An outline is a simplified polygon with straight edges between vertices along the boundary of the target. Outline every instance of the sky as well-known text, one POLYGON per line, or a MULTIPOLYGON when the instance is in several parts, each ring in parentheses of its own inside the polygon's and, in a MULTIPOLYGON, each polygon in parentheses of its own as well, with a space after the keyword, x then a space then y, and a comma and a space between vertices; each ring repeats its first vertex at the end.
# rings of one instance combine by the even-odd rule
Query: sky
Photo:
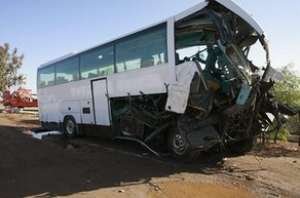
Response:
MULTIPOLYGON (((27 78, 27 83, 25 87, 36 90, 36 71, 38 66, 48 61, 72 52, 80 51, 149 25, 163 20, 195 5, 204 0, 109 0, 111 1, 92 0, 0 0, 0 46, 4 43, 9 43, 12 47, 16 47, 25 57, 21 71, 27 78)), ((269 42, 271 52, 272 66, 277 67, 293 63, 296 70, 300 71, 300 55, 298 47, 300 46, 300 1, 296 0, 287 0, 283 1, 273 0, 264 1, 260 0, 233 0, 251 15, 262 27, 269 42)))

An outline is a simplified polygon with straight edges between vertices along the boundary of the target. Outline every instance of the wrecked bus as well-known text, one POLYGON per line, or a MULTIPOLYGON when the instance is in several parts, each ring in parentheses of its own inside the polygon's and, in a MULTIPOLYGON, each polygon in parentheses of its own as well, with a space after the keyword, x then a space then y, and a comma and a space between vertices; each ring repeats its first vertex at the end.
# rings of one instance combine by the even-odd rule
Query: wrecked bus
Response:
POLYGON ((291 114, 296 113, 285 107, 275 102, 272 97, 270 90, 274 83, 273 78, 280 75, 271 67, 268 46, 262 29, 248 14, 230 0, 207 0, 177 15, 159 23, 135 32, 75 54, 71 54, 42 65, 38 69, 38 91, 40 118, 43 127, 50 129, 56 129, 63 130, 67 137, 73 137, 90 131, 114 139, 136 141, 157 155, 168 150, 176 157, 181 158, 191 157, 203 152, 211 151, 216 153, 221 151, 228 150, 237 153, 243 153, 250 150, 257 136, 265 132, 272 123, 267 113, 271 113, 278 120, 280 113, 291 114), (265 52, 265 65, 255 65, 249 56, 257 43, 265 52))

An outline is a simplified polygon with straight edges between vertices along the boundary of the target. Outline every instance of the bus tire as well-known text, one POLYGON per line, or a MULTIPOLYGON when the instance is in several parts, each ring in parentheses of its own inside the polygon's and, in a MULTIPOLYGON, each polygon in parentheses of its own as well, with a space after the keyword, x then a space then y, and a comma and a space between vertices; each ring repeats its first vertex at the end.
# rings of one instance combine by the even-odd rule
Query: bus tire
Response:
POLYGON ((75 120, 72 116, 68 116, 64 119, 63 128, 65 130, 63 130, 66 137, 71 138, 75 138, 78 134, 78 127, 75 120))
POLYGON ((192 153, 190 148, 191 148, 190 144, 187 138, 187 134, 183 131, 178 130, 177 126, 173 128, 171 128, 168 134, 168 139, 167 137, 168 143, 168 147, 174 157, 181 160, 191 160, 192 153))

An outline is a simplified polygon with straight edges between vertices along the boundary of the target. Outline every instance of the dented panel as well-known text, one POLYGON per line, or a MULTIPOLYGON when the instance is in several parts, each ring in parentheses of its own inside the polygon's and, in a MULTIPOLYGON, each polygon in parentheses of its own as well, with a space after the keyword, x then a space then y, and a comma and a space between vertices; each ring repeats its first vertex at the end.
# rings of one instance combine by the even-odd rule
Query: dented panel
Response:
POLYGON ((219 3, 239 16, 244 20, 251 26, 261 35, 263 35, 264 31, 263 30, 259 25, 247 12, 242 9, 236 4, 232 1, 230 0, 207 0, 210 1, 215 1, 219 3))
POLYGON ((193 62, 187 62, 177 66, 176 69, 176 82, 168 86, 168 96, 166 106, 166 110, 169 111, 181 114, 185 113, 190 93, 190 89, 191 83, 195 75, 198 71, 195 63, 193 62))

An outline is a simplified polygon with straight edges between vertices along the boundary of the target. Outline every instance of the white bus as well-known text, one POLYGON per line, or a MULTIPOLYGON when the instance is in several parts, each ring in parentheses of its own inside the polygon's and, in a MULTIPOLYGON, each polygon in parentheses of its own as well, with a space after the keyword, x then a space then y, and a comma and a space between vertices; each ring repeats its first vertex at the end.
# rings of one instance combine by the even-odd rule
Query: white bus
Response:
POLYGON ((164 148, 168 149, 177 157, 185 157, 198 152, 216 150, 226 147, 236 148, 237 144, 240 151, 248 150, 255 136, 261 131, 262 125, 257 114, 260 112, 257 99, 259 93, 255 91, 259 83, 267 78, 266 71, 262 77, 261 66, 255 66, 249 58, 253 45, 260 44, 265 49, 267 66, 267 70, 271 69, 268 58, 268 51, 263 32, 257 23, 244 11, 230 0, 208 0, 164 21, 78 53, 65 56, 42 65, 38 69, 38 97, 41 123, 44 128, 63 130, 68 137, 74 137, 81 134, 91 132, 114 139, 121 139, 137 141, 158 154, 164 148))

